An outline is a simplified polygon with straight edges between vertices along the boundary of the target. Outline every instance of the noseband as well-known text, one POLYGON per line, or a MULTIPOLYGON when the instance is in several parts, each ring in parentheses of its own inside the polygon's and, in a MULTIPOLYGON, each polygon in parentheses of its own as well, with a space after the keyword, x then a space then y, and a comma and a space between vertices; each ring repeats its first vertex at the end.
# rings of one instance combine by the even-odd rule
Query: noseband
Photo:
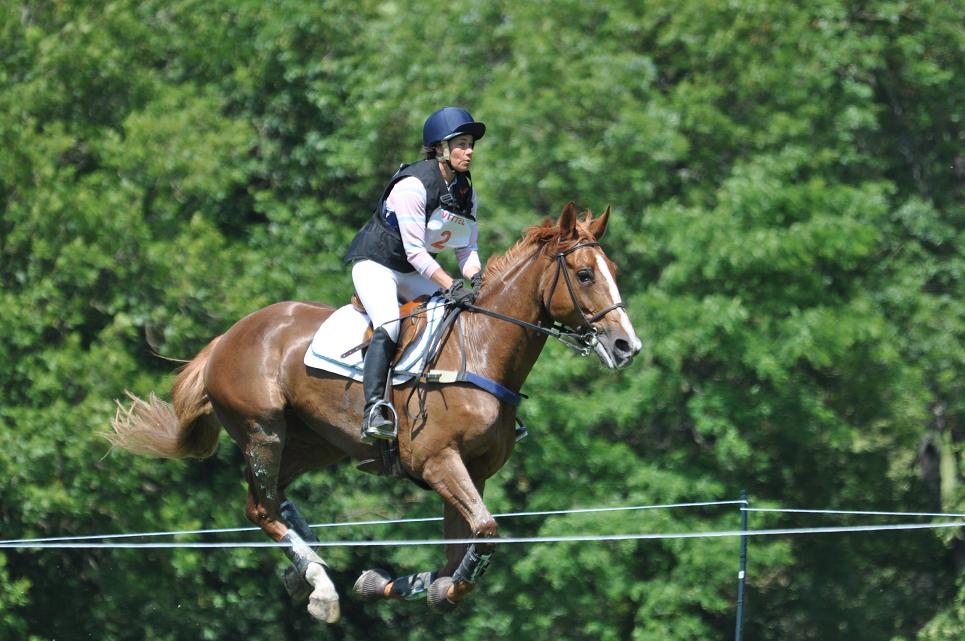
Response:
POLYGON ((566 256, 580 249, 591 247, 599 247, 600 243, 596 241, 585 241, 553 255, 557 265, 549 291, 549 297, 541 297, 545 310, 550 310, 546 300, 552 301, 561 272, 575 310, 579 311, 581 318, 581 329, 577 331, 555 321, 549 326, 531 323, 471 304, 463 304, 465 309, 485 314, 555 338, 574 351, 584 356, 588 355, 598 342, 597 336, 599 332, 593 324, 615 309, 627 307, 622 301, 613 304, 591 316, 584 312, 577 298, 576 292, 565 263, 566 256))

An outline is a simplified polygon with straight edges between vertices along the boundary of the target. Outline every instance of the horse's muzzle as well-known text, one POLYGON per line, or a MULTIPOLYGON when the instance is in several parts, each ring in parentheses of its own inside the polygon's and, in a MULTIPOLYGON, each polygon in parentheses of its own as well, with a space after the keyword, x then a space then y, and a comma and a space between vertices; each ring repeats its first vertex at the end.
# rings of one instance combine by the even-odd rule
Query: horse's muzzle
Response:
POLYGON ((613 352, 617 368, 622 368, 628 366, 632 361, 635 355, 640 352, 641 346, 639 339, 634 347, 629 341, 621 338, 614 341, 613 352))
POLYGON ((623 332, 604 332, 599 334, 595 350, 604 365, 611 369, 621 369, 627 367, 642 348, 642 344, 640 340, 635 334, 627 335, 623 332))

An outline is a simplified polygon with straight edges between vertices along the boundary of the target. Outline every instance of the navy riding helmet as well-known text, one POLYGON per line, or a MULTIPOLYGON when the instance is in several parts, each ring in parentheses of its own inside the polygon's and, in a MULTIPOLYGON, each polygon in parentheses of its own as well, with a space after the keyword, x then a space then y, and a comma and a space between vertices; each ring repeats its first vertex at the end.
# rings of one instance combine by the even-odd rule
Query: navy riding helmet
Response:
POLYGON ((434 112, 426 119, 423 129, 423 143, 425 147, 431 147, 462 134, 467 134, 472 136, 474 140, 479 140, 484 136, 486 128, 484 123, 474 121, 468 111, 454 107, 445 107, 434 112))

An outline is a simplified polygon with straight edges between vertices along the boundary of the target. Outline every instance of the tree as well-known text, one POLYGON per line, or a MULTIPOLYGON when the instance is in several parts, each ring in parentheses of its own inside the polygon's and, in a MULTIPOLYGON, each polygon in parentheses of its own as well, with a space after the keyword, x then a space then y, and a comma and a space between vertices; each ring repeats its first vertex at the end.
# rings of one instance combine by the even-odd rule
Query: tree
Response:
MULTIPOLYGON (((510 246, 522 228, 574 201, 597 212, 611 202, 615 215, 604 245, 620 267, 620 289, 646 346, 643 361, 613 376, 551 344, 527 384, 523 415, 533 434, 486 490, 497 512, 732 498, 747 487, 754 505, 963 512, 962 209, 960 3, 822 2, 799 6, 757 2, 529 2, 384 3, 134 2, 123 0, 103 6, 84 3, 13 3, 0 13, 0 358, 9 365, 0 372, 0 531, 8 538, 238 526, 242 513, 241 458, 227 439, 215 459, 174 465, 111 454, 99 438, 125 388, 140 394, 170 387, 172 365, 154 354, 186 359, 245 313, 280 298, 347 301, 351 285, 341 255, 397 163, 418 158, 421 120, 440 103, 465 105, 490 127, 475 156, 484 249, 490 255, 510 246)), ((0 639, 346 638, 369 638, 375 624, 413 639, 433 635, 640 639, 720 639, 733 629, 737 543, 734 539, 502 547, 477 594, 452 618, 431 617, 421 604, 345 605, 345 623, 322 631, 285 597, 277 575, 285 561, 262 550, 0 552, 0 639)), ((960 532, 756 539, 751 543, 747 628, 755 638, 953 639, 963 630, 960 532)), ((291 493, 314 521, 438 513, 438 503, 418 490, 339 467, 298 481, 291 493)), ((508 535, 735 529, 737 510, 722 507, 595 516, 532 517, 500 523, 508 535)), ((419 572, 437 563, 440 551, 339 548, 326 554, 343 594, 365 566, 419 572)), ((433 525, 343 533, 345 537, 435 537, 433 525)), ((753 515, 752 527, 814 525, 800 517, 753 515)))

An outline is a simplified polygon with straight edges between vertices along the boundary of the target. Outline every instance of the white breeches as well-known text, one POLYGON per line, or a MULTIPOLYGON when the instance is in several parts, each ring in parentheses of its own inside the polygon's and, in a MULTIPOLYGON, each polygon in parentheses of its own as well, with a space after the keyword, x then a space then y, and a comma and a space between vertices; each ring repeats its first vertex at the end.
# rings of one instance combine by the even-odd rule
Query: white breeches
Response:
POLYGON ((400 328, 399 317, 399 301, 407 302, 424 295, 431 295, 441 287, 417 272, 403 273, 392 270, 371 260, 356 261, 352 269, 352 277, 356 292, 375 328, 382 326, 393 341, 398 341, 400 328))

